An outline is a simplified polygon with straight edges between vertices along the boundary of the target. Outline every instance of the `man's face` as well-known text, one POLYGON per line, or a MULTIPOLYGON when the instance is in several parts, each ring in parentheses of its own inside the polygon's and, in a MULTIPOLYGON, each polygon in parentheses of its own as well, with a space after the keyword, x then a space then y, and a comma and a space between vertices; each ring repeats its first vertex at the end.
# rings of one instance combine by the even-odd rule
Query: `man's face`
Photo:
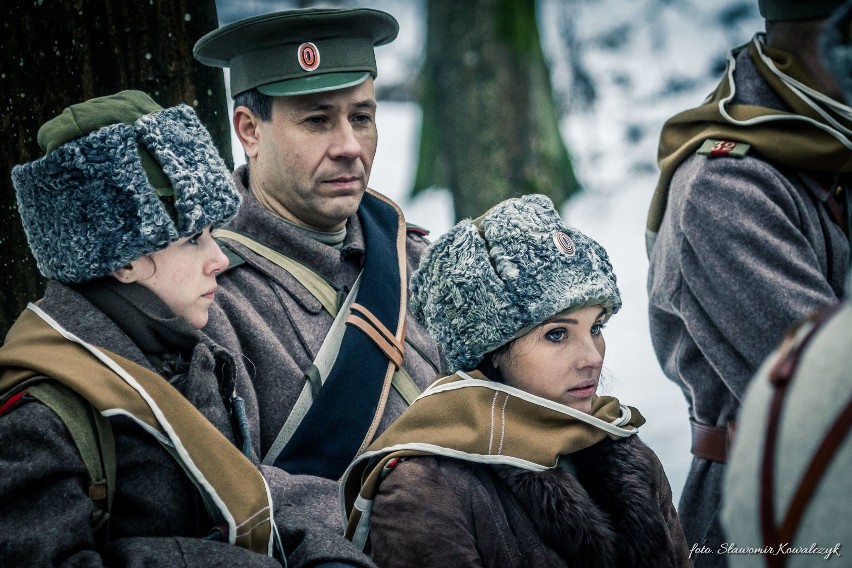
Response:
POLYGON ((273 98, 272 119, 257 126, 257 154, 250 157, 250 183, 252 192, 269 208, 286 219, 312 229, 329 232, 343 229, 348 218, 356 212, 366 188, 377 146, 376 103, 372 78, 368 78, 363 84, 345 89, 299 96, 273 98))

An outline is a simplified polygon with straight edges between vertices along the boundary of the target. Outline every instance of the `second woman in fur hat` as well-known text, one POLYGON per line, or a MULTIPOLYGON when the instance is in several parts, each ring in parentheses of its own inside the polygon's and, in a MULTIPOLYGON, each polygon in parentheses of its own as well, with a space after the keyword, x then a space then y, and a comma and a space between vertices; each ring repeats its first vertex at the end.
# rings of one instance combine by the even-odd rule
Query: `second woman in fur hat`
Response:
POLYGON ((672 502, 669 484, 658 458, 636 435, 644 417, 612 397, 596 395, 605 353, 603 326, 622 304, 606 250, 585 235, 564 225, 549 199, 537 194, 502 202, 474 221, 462 221, 432 245, 411 282, 413 311, 439 343, 454 374, 436 380, 397 421, 354 462, 344 478, 342 501, 348 520, 347 536, 370 553, 379 566, 472 566, 673 567, 690 565, 687 546, 672 502))

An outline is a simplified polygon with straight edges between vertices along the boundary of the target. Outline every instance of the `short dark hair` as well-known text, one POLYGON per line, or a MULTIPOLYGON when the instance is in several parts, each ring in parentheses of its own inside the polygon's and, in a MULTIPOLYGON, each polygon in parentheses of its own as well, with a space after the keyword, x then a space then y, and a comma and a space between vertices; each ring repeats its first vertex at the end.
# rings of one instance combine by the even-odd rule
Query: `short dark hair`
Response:
POLYGON ((234 107, 244 106, 257 116, 259 117, 261 121, 268 122, 272 117, 272 107, 273 97, 259 92, 256 87, 242 92, 234 97, 234 107))

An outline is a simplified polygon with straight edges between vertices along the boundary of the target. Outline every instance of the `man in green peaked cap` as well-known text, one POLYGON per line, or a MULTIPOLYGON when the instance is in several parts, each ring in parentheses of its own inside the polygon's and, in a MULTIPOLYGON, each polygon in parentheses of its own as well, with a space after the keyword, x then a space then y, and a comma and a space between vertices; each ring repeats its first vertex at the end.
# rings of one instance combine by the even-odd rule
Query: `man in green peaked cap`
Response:
POLYGON ((408 275, 416 268, 427 243, 425 230, 407 225, 397 205, 367 186, 377 143, 377 104, 373 84, 377 71, 374 48, 391 42, 398 34, 398 22, 387 12, 362 8, 292 10, 261 15, 234 22, 203 36, 194 47, 194 56, 204 64, 230 68, 230 86, 234 101, 233 124, 248 161, 233 174, 244 203, 231 225, 216 235, 232 256, 231 268, 219 278, 219 292, 206 331, 224 345, 241 353, 252 365, 263 433, 261 439, 262 460, 292 484, 294 499, 312 507, 335 529, 342 530, 337 484, 349 462, 397 417, 442 368, 441 355, 427 331, 410 316, 407 307, 408 275))
POLYGON ((744 543, 745 535, 723 534, 719 518, 729 451, 739 435, 737 423, 741 402, 759 367, 793 323, 838 300, 843 295, 850 254, 849 180, 852 169, 852 110, 844 100, 834 76, 824 67, 819 55, 820 38, 830 15, 843 1, 758 0, 757 4, 767 29, 729 53, 727 69, 714 94, 697 107, 669 118, 662 130, 658 155, 661 172, 648 217, 647 233, 650 262, 648 281, 650 330, 656 354, 666 375, 683 389, 690 411, 693 463, 677 509, 697 568, 725 566, 729 559, 721 545, 732 541, 741 546, 773 546, 776 551, 783 542, 744 543))

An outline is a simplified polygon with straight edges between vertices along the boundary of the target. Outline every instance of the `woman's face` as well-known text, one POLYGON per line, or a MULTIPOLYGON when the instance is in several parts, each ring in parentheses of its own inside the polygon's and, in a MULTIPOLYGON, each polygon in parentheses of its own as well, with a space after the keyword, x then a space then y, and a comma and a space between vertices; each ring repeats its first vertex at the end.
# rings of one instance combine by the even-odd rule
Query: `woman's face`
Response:
POLYGON ((605 341, 601 333, 607 313, 598 305, 559 314, 512 342, 508 349, 494 356, 493 364, 500 372, 506 384, 586 413, 591 411, 592 398, 596 391, 602 368, 605 351, 605 341))
POLYGON ((209 226, 198 234, 177 240, 166 248, 136 260, 116 273, 116 277, 124 283, 135 282, 149 289, 162 299, 175 314, 185 319, 196 329, 202 329, 207 323, 209 307, 213 301, 216 289, 216 274, 228 267, 228 260, 210 234, 209 226))

